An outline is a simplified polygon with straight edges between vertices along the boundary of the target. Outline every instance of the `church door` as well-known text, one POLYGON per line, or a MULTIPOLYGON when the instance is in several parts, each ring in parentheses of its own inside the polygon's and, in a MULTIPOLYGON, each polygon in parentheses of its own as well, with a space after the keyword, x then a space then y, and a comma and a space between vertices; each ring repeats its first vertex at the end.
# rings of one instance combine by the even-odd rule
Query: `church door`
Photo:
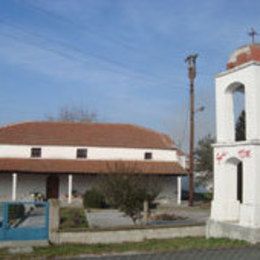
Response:
POLYGON ((58 199, 59 195, 59 177, 55 175, 51 175, 47 178, 46 185, 46 195, 47 199, 58 199))

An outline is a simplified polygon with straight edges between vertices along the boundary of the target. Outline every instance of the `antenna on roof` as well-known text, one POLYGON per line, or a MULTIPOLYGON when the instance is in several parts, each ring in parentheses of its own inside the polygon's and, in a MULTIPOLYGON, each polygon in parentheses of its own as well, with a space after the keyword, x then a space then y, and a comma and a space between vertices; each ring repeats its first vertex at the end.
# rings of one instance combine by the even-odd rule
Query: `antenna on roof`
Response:
POLYGON ((250 32, 248 32, 248 34, 252 39, 252 44, 256 43, 255 42, 255 37, 260 34, 252 27, 250 32))

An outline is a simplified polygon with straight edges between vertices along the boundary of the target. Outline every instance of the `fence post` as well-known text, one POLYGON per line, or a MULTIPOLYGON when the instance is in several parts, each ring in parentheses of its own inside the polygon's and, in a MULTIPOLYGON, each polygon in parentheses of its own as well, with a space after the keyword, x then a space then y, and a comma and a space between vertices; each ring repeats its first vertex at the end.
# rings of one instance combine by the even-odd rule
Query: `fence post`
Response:
POLYGON ((8 204, 7 202, 3 202, 3 228, 6 229, 8 228, 8 224, 9 220, 8 221, 9 216, 8 211, 8 204))
POLYGON ((148 223, 149 211, 149 203, 146 199, 143 204, 143 212, 144 210, 143 220, 144 224, 147 224, 148 223))
POLYGON ((60 209, 59 200, 55 199, 50 199, 49 202, 49 237, 51 242, 55 243, 56 240, 56 236, 59 229, 60 219, 60 209))

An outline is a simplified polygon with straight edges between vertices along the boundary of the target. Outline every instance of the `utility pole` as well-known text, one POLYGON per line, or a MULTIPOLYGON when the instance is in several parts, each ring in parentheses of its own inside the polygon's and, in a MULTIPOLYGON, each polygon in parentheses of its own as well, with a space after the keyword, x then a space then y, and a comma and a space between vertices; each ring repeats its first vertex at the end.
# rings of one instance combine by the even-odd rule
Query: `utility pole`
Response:
POLYGON ((187 57, 185 61, 188 65, 188 75, 190 82, 190 149, 189 160, 190 164, 189 171, 189 206, 193 206, 194 194, 194 143, 195 129, 194 125, 195 107, 194 83, 196 76, 196 60, 198 56, 197 54, 192 54, 187 57))

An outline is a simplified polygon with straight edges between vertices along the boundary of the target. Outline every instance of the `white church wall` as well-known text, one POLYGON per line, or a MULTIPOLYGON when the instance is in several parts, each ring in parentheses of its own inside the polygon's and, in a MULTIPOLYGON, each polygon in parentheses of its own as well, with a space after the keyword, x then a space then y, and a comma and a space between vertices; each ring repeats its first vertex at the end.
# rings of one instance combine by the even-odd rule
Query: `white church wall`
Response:
MULTIPOLYGON (((47 175, 39 174, 17 174, 17 200, 20 201, 30 201, 34 199, 32 198, 31 194, 36 192, 40 193, 45 196, 46 194, 46 181, 47 175)), ((12 199, 12 174, 10 173, 1 173, 0 176, 0 201, 11 201, 12 199)))
MULTIPOLYGON (((75 175, 77 174, 73 175, 72 187, 72 191, 74 191, 80 196, 84 195, 84 193, 94 187, 95 187, 99 180, 98 176, 94 175, 75 175)), ((59 196, 62 201, 67 201, 68 197, 68 175, 64 174, 60 175, 59 174, 59 179, 60 183, 59 188, 59 196)))
MULTIPOLYGON (((49 174, 17 174, 17 201, 33 201, 33 196, 30 194, 36 193, 40 193, 46 198, 46 181, 49 174)), ((100 180, 100 176, 96 175, 83 175, 73 174, 73 185, 72 190, 76 192, 79 196, 73 198, 72 202, 80 203, 82 202, 81 197, 84 193, 97 185, 100 180)), ((164 202, 172 201, 176 202, 177 198, 177 176, 163 176, 159 177, 153 177, 156 181, 161 189, 158 199, 164 202)), ((0 201, 12 201, 12 173, 0 173, 0 201)), ((67 204, 68 198, 68 174, 58 174, 59 180, 59 199, 65 204, 67 204)))
POLYGON ((31 154, 31 147, 42 147, 42 158, 49 159, 76 159, 76 152, 78 148, 85 148, 88 152, 87 159, 94 160, 144 160, 144 154, 147 152, 152 152, 152 161, 167 161, 169 162, 178 160, 176 150, 152 149, 126 148, 118 148, 110 147, 112 148, 92 147, 81 147, 59 146, 43 146, 11 145, 0 145, 0 158, 30 158, 31 154))
POLYGON ((260 170, 260 165, 257 158, 260 158, 260 146, 256 146, 251 150, 253 151, 252 158, 245 163, 244 176, 244 201, 241 206, 240 221, 240 225, 244 226, 255 227, 260 227, 260 220, 259 216, 260 212, 260 203, 259 205, 260 197, 260 188, 259 190, 260 176, 259 174, 260 170))
POLYGON ((33 198, 32 194, 37 193, 39 193, 45 196, 46 196, 46 183, 47 175, 41 174, 17 174, 17 200, 24 201, 33 200, 33 198))
POLYGON ((214 154, 215 158, 214 173, 214 199, 212 206, 211 218, 220 221, 239 221, 242 226, 260 226, 260 222, 259 215, 255 215, 256 207, 258 213, 260 213, 260 209, 257 202, 260 201, 260 191, 259 187, 260 179, 260 166, 256 158, 260 158, 260 143, 244 142, 242 143, 236 143, 221 145, 215 145, 214 154), (237 175, 236 160, 243 162, 243 203, 240 203, 237 199, 237 175))
POLYGON ((161 200, 164 202, 175 201, 176 203, 177 193, 177 177, 173 176, 165 176, 163 177, 155 178, 155 182, 156 181, 160 182, 157 184, 162 187, 158 187, 161 188, 160 193, 157 199, 157 200, 161 200))

